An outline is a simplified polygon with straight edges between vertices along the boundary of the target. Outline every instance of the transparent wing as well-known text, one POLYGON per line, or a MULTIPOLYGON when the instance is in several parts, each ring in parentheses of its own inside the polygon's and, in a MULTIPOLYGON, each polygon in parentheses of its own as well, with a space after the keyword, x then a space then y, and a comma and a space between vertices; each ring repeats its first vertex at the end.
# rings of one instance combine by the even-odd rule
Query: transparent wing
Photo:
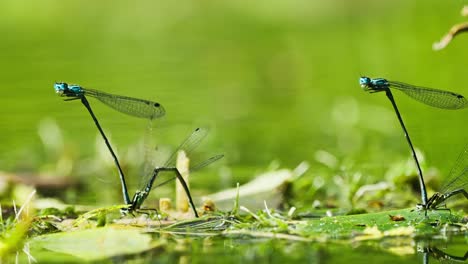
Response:
MULTIPOLYGON (((197 128, 173 151, 171 155, 162 166, 158 166, 161 168, 175 168, 177 156, 179 151, 183 150, 189 158, 193 151, 201 142, 208 134, 208 130, 203 128, 197 128)), ((156 186, 160 186, 173 180, 177 177, 171 174, 166 173, 163 175, 159 175, 158 178, 161 183, 156 186)), ((215 156, 195 166, 191 166, 190 170, 195 167, 199 169, 200 168, 206 166, 222 157, 215 156)), ((141 186, 147 186, 149 182, 153 180, 153 169, 150 173, 145 176, 141 186)))
POLYGON ((131 116, 142 118, 153 119, 161 117, 165 114, 165 110, 159 103, 147 100, 129 97, 111 94, 91 89, 83 89, 85 95, 93 97, 97 99, 108 106, 118 111, 131 116))
POLYGON ((142 144, 142 150, 138 153, 144 153, 142 166, 141 167, 141 175, 145 175, 143 177, 139 177, 139 186, 143 186, 146 184, 147 178, 151 177, 151 176, 156 165, 156 160, 154 148, 151 146, 154 146, 154 143, 152 139, 153 133, 153 121, 151 118, 148 122, 145 132, 142 144))
MULTIPOLYGON (((203 168, 211 164, 224 157, 223 153, 218 155, 214 156, 202 162, 197 164, 198 165, 192 166, 190 167, 190 171, 193 172, 203 168)), ((177 178, 176 176, 172 176, 171 178, 164 180, 160 183, 152 187, 155 188, 164 185, 176 179, 177 178)))
POLYGON ((461 188, 466 189, 468 186, 468 144, 466 144, 463 151, 461 152, 456 161, 450 172, 446 182, 441 190, 442 193, 446 193, 461 188))
POLYGON ((224 157, 224 155, 223 154, 219 154, 217 155, 212 157, 202 162, 201 162, 194 166, 191 166, 190 169, 192 171, 196 171, 205 167, 211 164, 224 157))
POLYGON ((468 101, 463 95, 448 91, 446 91, 430 88, 423 87, 419 87, 399 82, 389 81, 390 87, 399 90, 403 92, 414 99, 430 106, 446 109, 460 109, 468 107, 468 101))
POLYGON ((190 156, 190 154, 200 143, 207 135, 208 134, 208 130, 203 128, 198 128, 193 131, 191 135, 184 140, 176 149, 167 160, 164 166, 165 167, 175 167, 177 156, 179 151, 183 150, 186 154, 188 156, 190 156))

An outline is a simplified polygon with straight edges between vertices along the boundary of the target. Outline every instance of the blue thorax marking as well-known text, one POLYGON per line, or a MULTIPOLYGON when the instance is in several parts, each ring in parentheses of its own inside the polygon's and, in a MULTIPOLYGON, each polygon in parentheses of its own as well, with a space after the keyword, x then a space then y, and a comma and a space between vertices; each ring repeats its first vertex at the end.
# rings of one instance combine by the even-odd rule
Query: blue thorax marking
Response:
POLYGON ((84 92, 82 88, 80 87, 82 86, 76 85, 69 85, 69 90, 74 93, 78 95, 83 94, 84 92))
POLYGON ((371 81, 372 85, 380 87, 385 86, 383 87, 388 87, 389 84, 387 80, 382 78, 374 78, 376 79, 371 79, 371 81))

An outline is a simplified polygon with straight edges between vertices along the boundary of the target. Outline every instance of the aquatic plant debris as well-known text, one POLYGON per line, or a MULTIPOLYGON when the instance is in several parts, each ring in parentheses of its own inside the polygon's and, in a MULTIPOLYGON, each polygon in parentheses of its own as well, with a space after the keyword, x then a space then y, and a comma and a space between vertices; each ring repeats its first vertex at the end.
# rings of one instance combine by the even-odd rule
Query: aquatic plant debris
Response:
POLYGON ((467 226, 457 224, 463 219, 463 215, 455 212, 441 211, 428 211, 428 215, 426 218, 423 213, 415 211, 412 209, 397 210, 375 213, 329 217, 324 217, 318 220, 306 221, 297 225, 293 233, 306 237, 308 236, 312 237, 323 236, 329 240, 338 239, 351 239, 366 235, 368 235, 357 239, 373 239, 396 235, 396 234, 408 236, 422 236, 439 234, 446 231, 447 226, 453 227, 450 232, 467 232, 467 226), (388 217, 391 215, 402 217, 406 220, 398 221, 394 221, 388 217), (371 229, 376 231, 371 235, 371 229))

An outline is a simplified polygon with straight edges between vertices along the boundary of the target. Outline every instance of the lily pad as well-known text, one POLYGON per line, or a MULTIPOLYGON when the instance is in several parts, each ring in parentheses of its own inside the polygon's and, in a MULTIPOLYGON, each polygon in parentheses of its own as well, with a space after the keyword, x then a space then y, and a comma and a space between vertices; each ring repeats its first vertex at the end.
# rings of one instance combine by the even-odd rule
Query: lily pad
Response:
POLYGON ((110 227, 60 233, 40 236, 34 238, 29 241, 31 248, 39 248, 61 253, 68 254, 86 260, 96 260, 115 256, 139 253, 161 245, 153 243, 151 236, 133 228, 129 229, 122 229, 110 227))

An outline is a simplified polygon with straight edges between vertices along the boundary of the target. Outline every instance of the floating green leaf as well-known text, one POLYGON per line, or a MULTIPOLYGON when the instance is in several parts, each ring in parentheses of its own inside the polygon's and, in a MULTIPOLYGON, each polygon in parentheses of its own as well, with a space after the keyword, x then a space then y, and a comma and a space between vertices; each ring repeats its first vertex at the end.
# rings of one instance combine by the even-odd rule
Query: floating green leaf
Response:
POLYGON ((138 229, 122 229, 111 227, 100 228, 78 231, 39 236, 30 240, 30 246, 34 248, 40 248, 60 253, 63 253, 87 260, 94 260, 106 258, 119 255, 133 254, 145 251, 162 244, 157 244, 151 243, 151 236, 147 234, 142 234, 138 229))

